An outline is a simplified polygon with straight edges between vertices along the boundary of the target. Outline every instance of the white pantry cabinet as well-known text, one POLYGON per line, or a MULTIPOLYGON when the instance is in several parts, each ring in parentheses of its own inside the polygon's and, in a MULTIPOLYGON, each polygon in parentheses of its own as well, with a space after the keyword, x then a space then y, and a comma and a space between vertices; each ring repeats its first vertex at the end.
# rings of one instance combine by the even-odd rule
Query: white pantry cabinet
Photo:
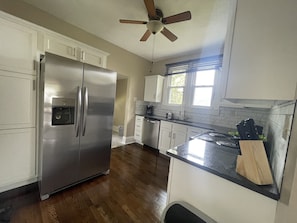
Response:
POLYGON ((162 93, 163 87, 164 77, 159 75, 155 75, 151 76, 145 76, 145 84, 144 97, 144 101, 151 102, 161 102, 162 97, 162 93))
POLYGON ((0 192, 2 192, 9 189, 36 181, 36 177, 35 136, 35 128, 25 128, 23 129, 18 129, 0 130, 0 188, 0 192))
POLYGON ((49 31, 44 33, 44 51, 45 51, 59 55, 65 57, 75 60, 78 60, 85 63, 100 67, 106 67, 106 59, 108 54, 102 51, 79 42, 67 37, 61 35, 56 33, 50 32, 49 31))
POLYGON ((36 78, 35 76, 19 73, 7 71, 0 70, 0 103, 1 107, 0 114, 0 129, 23 128, 35 127, 36 93, 36 85, 35 87, 36 78))
POLYGON ((143 144, 142 140, 143 126, 144 117, 142 116, 140 116, 136 115, 135 120, 134 136, 136 142, 140 144, 143 144))
POLYGON ((165 121, 161 121, 160 127, 158 148, 160 152, 160 153, 165 154, 167 150, 174 147, 182 144, 186 142, 187 140, 187 126, 179 124, 177 124, 165 121))
POLYGON ((230 57, 229 66, 225 67, 228 74, 228 78, 225 97, 228 99, 242 99, 285 100, 291 100, 296 99, 296 89, 297 77, 296 73, 297 49, 297 15, 296 11, 297 5, 297 1, 287 0, 280 1, 278 0, 238 0, 231 47, 226 47, 225 55, 230 57))
POLYGON ((24 73, 28 74, 35 75, 35 70, 34 61, 37 55, 37 32, 34 30, 24 26, 17 23, 12 22, 4 18, 2 13, 0 15, 0 69, 5 70, 24 73))
POLYGON ((39 58, 37 50, 37 32, 35 27, 24 21, 7 14, 0 12, 0 103, 1 107, 0 114, 0 192, 1 192, 36 181, 36 153, 35 149, 36 141, 36 125, 35 121, 36 117, 36 78, 35 61, 39 58))

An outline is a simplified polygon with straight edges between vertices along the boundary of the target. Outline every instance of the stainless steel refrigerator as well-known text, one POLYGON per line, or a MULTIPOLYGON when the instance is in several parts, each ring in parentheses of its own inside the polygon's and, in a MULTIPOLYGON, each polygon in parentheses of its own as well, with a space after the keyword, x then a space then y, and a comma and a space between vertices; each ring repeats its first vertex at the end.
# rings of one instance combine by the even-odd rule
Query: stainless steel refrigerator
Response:
POLYGON ((40 82, 39 109, 39 182, 40 196, 42 200, 47 199, 49 195, 63 189, 93 177, 109 173, 114 105, 115 92, 116 86, 116 73, 108 70, 90 65, 52 54, 46 53, 41 63, 40 82))

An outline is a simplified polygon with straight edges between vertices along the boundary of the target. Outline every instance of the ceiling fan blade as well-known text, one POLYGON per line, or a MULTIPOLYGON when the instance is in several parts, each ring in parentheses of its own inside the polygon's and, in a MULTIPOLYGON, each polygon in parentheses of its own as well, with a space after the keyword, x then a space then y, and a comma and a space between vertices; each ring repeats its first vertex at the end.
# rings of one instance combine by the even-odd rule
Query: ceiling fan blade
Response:
POLYGON ((168 24, 180 22, 188 20, 192 19, 191 18, 191 12, 189 11, 185 11, 187 12, 184 12, 174 15, 167 17, 162 19, 162 23, 164 24, 168 24))
POLYGON ((176 36, 170 31, 166 28, 164 27, 162 31, 160 32, 171 41, 174 42, 177 38, 177 36, 176 36))
POLYGON ((119 20, 121 24, 122 23, 135 24, 147 24, 147 22, 146 21, 142 21, 132 20, 121 19, 119 20))
POLYGON ((140 40, 141 41, 146 41, 149 37, 151 34, 151 33, 148 29, 144 34, 140 40))
POLYGON ((154 0, 144 0, 145 5, 149 16, 151 18, 155 18, 156 16, 156 9, 154 4, 154 0))

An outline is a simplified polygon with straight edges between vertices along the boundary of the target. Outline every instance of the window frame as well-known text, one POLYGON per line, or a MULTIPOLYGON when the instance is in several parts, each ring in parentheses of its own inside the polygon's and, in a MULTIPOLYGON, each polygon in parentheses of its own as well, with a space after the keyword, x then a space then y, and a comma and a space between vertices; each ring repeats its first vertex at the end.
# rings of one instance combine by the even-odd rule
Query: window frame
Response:
POLYGON ((219 94, 221 90, 220 82, 222 71, 221 67, 222 65, 222 55, 214 57, 216 61, 212 63, 214 64, 204 66, 205 64, 200 66, 197 60, 182 62, 175 64, 167 64, 167 75, 165 79, 165 83, 164 86, 166 90, 163 93, 163 99, 162 104, 169 107, 173 109, 181 107, 190 111, 199 111, 206 112, 210 110, 217 110, 220 101, 219 94), (196 72, 204 70, 215 70, 214 81, 212 87, 212 93, 211 102, 210 106, 194 105, 193 104, 195 88, 196 88, 195 84, 196 72), (186 76, 183 95, 183 100, 182 104, 169 104, 169 99, 170 95, 169 94, 170 90, 169 87, 171 79, 170 76, 177 74, 182 72, 174 72, 175 70, 179 71, 181 67, 187 68, 185 72, 186 76))
MULTIPOLYGON (((185 75, 185 82, 183 86, 172 86, 171 83, 171 79, 173 75, 178 75, 178 74, 174 74, 166 77, 166 97, 163 98, 166 98, 165 104, 169 106, 180 106, 184 105, 185 94, 187 83, 187 73, 185 72, 184 71, 185 75), (183 93, 182 102, 181 104, 173 104, 169 103, 170 94, 170 90, 174 88, 181 88, 183 89, 183 93)), ((179 74, 183 74, 184 73, 179 73, 179 74)))

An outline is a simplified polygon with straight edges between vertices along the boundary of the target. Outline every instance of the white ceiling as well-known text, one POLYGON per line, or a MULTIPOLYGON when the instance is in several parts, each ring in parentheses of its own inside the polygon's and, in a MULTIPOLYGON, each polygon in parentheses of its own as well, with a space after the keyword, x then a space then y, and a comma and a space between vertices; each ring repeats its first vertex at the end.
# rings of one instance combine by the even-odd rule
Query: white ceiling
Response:
POLYGON ((147 12, 143 0, 60 0, 23 0, 26 2, 86 31, 144 58, 151 61, 156 61, 184 55, 191 54, 207 49, 220 49, 223 45, 225 37, 228 17, 230 0, 155 0, 155 6, 163 11, 164 17, 190 10, 192 15, 192 20, 173 24, 166 25, 166 28, 175 34, 179 38, 173 43, 160 33, 150 36, 146 42, 139 41, 146 30, 146 25, 128 24, 123 24, 119 23, 119 19, 143 20, 148 21, 147 12))

